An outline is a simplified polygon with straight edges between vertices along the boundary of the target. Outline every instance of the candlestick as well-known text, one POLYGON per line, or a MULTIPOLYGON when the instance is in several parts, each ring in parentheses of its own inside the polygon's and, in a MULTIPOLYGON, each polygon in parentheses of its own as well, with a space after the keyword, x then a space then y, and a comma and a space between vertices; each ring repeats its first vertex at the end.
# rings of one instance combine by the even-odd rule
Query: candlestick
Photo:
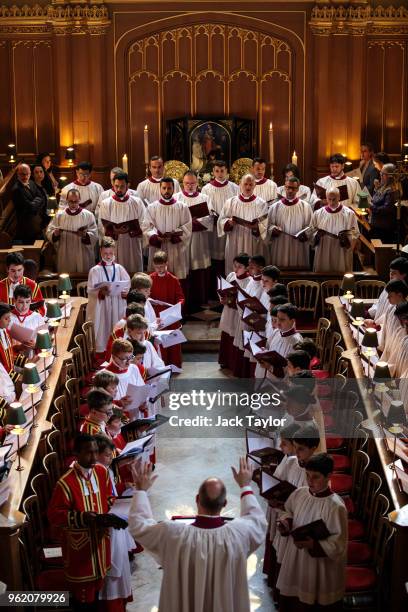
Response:
POLYGON ((273 128, 273 124, 274 123, 270 122, 269 127, 269 160, 272 168, 273 170, 274 158, 274 141, 273 128))
POLYGON ((122 168, 125 173, 128 173, 128 158, 126 153, 124 153, 122 157, 122 168))
POLYGON ((292 164, 293 164, 297 166, 298 162, 298 158, 296 154, 296 153, 295 149, 293 152, 292 159, 292 164))
POLYGON ((148 166, 149 162, 149 130, 148 125, 144 125, 144 161, 146 166, 148 166))

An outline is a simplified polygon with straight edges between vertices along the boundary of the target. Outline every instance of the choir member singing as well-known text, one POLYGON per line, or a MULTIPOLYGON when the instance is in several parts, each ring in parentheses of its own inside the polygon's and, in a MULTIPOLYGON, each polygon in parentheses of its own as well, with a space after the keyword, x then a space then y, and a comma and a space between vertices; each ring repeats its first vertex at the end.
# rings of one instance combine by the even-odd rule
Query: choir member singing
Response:
POLYGON ((143 229, 149 245, 148 271, 153 271, 153 255, 158 250, 166 251, 168 258, 168 265, 172 273, 176 275, 179 280, 187 279, 189 267, 189 248, 192 230, 192 219, 187 204, 174 198, 174 180, 168 177, 160 179, 160 199, 148 205, 143 223, 143 229))
MULTIPOLYGON (((384 314, 391 308, 388 299, 388 294, 385 288, 384 288, 376 302, 369 308, 368 313, 371 318, 366 319, 364 323, 366 327, 371 327, 375 324, 379 323, 384 314)), ((393 260, 392 260, 389 266, 389 280, 399 280, 407 282, 408 276, 408 260, 404 257, 399 257, 393 260)))
POLYGON ((283 178, 284 184, 278 187, 277 194, 285 196, 286 192, 285 188, 286 182, 289 178, 297 178, 299 183, 299 188, 297 193, 297 197, 301 200, 303 200, 310 203, 311 197, 311 191, 309 187, 305 185, 301 184, 300 173, 299 168, 294 164, 290 163, 285 166, 283 170, 283 178))
POLYGON ((118 387, 114 399, 117 400, 126 397, 127 389, 128 385, 131 384, 135 386, 142 386, 145 384, 143 379, 137 366, 131 362, 134 358, 132 345, 127 339, 119 338, 113 342, 109 364, 106 366, 106 370, 117 375, 119 379, 118 387))
POLYGON ((314 272, 335 272, 343 274, 353 269, 353 250, 356 245, 359 234, 357 218, 353 211, 339 202, 340 195, 338 188, 332 188, 327 190, 327 205, 313 213, 311 223, 307 231, 309 236, 314 235, 313 240, 315 248, 314 267, 314 272))
MULTIPOLYGON (((214 179, 202 187, 202 193, 208 195, 210 199, 212 208, 215 217, 213 234, 210 243, 211 257, 214 263, 213 268, 215 273, 214 278, 214 288, 216 284, 215 279, 216 275, 224 276, 230 272, 225 270, 225 251, 226 237, 218 235, 217 225, 216 221, 221 213, 224 205, 227 200, 238 194, 239 190, 238 186, 234 183, 228 180, 228 167, 224 161, 215 161, 213 168, 213 173, 214 179)), ((239 252, 237 250, 234 255, 239 252)))
POLYGON ((87 273, 95 262, 95 248, 98 238, 98 233, 94 214, 80 206, 80 193, 76 188, 68 191, 66 198, 66 206, 65 210, 59 210, 48 226, 46 233, 48 240, 53 244, 57 254, 57 270, 69 273, 87 273))
POLYGON ((133 275, 131 282, 131 291, 135 291, 141 293, 144 297, 144 314, 149 324, 150 331, 156 330, 159 322, 154 309, 150 296, 153 282, 151 277, 147 274, 143 272, 138 273, 133 275))
POLYGON ((62 189, 60 198, 59 207, 64 209, 67 204, 67 198, 68 192, 72 189, 77 189, 80 194, 80 204, 82 208, 86 208, 92 212, 95 211, 100 195, 103 191, 102 185, 91 180, 91 176, 93 167, 90 162, 80 162, 75 169, 76 175, 76 180, 70 183, 62 189))
POLYGON ((7 373, 11 376, 14 369, 14 354, 12 346, 12 341, 7 330, 10 324, 11 316, 11 308, 7 303, 0 302, 0 361, 7 373))
MULTIPOLYGON (((99 210, 103 200, 112 197, 115 193, 113 186, 114 178, 116 174, 124 173, 124 170, 120 167, 113 167, 110 171, 110 180, 111 188, 105 190, 100 194, 97 205, 95 211, 95 216, 97 220, 99 217, 99 210)), ((137 196, 136 190, 128 188, 129 195, 137 196)))
POLYGON ((225 258, 225 269, 228 274, 233 268, 233 259, 236 254, 243 251, 250 255, 266 253, 266 248, 261 235, 266 224, 268 208, 266 201, 254 194, 255 180, 252 175, 246 174, 241 178, 239 195, 233 196, 224 205, 218 220, 218 233, 220 237, 226 235, 225 258))
POLYGON ((109 474, 105 467, 97 464, 98 447, 94 437, 87 434, 81 434, 76 437, 74 444, 75 461, 73 465, 57 482, 47 512, 50 525, 62 535, 62 546, 64 561, 64 571, 68 589, 73 597, 73 606, 76 612, 83 611, 91 612, 96 611, 98 595, 111 562, 109 528, 126 528, 126 522, 112 514, 108 514, 111 501, 111 488, 109 474))
MULTIPOLYGON (((40 313, 29 309, 32 302, 32 296, 30 287, 27 285, 18 285, 14 291, 14 306, 11 312, 10 328, 13 324, 24 327, 30 330, 36 330, 45 324, 44 319, 40 313)), ((13 348, 15 352, 21 352, 30 357, 32 357, 35 346, 35 334, 33 340, 29 340, 22 344, 15 342, 13 344, 13 348)))
POLYGON ((340 194, 339 201, 345 206, 358 205, 358 199, 357 194, 359 191, 359 184, 357 180, 344 174, 344 170, 345 158, 340 154, 336 153, 330 157, 329 161, 330 169, 330 175, 320 178, 316 183, 311 198, 311 204, 315 211, 326 204, 326 197, 324 191, 326 191, 326 196, 328 191, 337 188, 340 194))
POLYGON ((388 301, 390 306, 378 323, 381 327, 379 338, 379 349, 382 351, 381 360, 386 362, 391 361, 394 355, 398 353, 398 348, 405 334, 404 330, 395 314, 395 310, 398 305, 406 302, 408 295, 408 286, 404 281, 396 280, 390 280, 387 284, 385 289, 388 296, 388 301))
MULTIPOLYGON (((162 157, 158 156, 151 156, 149 163, 149 174, 147 178, 138 184, 137 189, 137 194, 146 206, 160 199, 161 195, 160 184, 162 178, 164 178, 164 162, 162 157)), ((174 185, 174 193, 178 193, 180 190, 180 186, 177 179, 173 179, 174 185)))
POLYGON ((285 196, 273 203, 269 209, 267 235, 271 242, 271 259, 277 266, 287 268, 309 268, 309 246, 306 232, 301 232, 311 224, 312 212, 309 203, 299 198, 299 180, 293 176, 285 181, 285 196))
MULTIPOLYGON (((275 351, 284 358, 293 350, 294 345, 302 340, 302 336, 297 332, 296 327, 297 308, 292 304, 288 303, 276 307, 277 326, 279 333, 273 335, 267 343, 267 349, 270 351, 275 351)), ((273 367, 264 362, 261 362, 261 366, 267 370, 269 376, 274 377, 273 367)))
POLYGON ((209 275, 211 263, 210 246, 209 240, 212 235, 213 227, 213 217, 210 213, 211 207, 211 203, 208 194, 199 193, 197 175, 192 171, 188 171, 184 174, 183 181, 183 186, 181 191, 177 196, 178 200, 184 202, 189 208, 192 219, 192 235, 190 245, 189 299, 188 301, 190 311, 194 312, 201 304, 206 303, 208 299, 209 283, 209 275))
POLYGON ((89 410, 89 413, 81 425, 80 432, 92 435, 101 434, 109 435, 106 431, 106 424, 108 420, 113 413, 113 408, 112 395, 103 389, 93 388, 87 394, 86 399, 89 410))
POLYGON ((252 164, 252 169, 251 171, 255 179, 255 186, 254 193, 265 201, 268 206, 276 199, 277 193, 277 184, 272 179, 268 179, 265 175, 266 171, 266 161, 259 157, 254 157, 252 164))
MULTIPOLYGON (((15 253, 11 252, 6 257, 6 261, 7 277, 0 281, 0 301, 12 305, 14 298, 14 290, 19 284, 29 286, 31 290, 33 302, 43 302, 43 297, 40 289, 37 283, 24 275, 24 257, 20 252, 15 253)), ((38 309, 41 315, 45 315, 45 309, 42 304, 38 309)))
POLYGON ((124 316, 126 307, 126 300, 127 290, 118 295, 110 295, 110 287, 112 282, 117 281, 128 281, 130 286, 130 277, 124 268, 119 264, 115 263, 115 242, 112 238, 106 237, 101 241, 100 253, 101 261, 89 271, 88 280, 88 293, 87 320, 91 320, 94 322, 96 341, 96 351, 102 354, 105 350, 107 342, 115 324, 124 316), (105 287, 102 283, 106 283, 105 287))
POLYGON ((282 535, 287 541, 277 583, 280 592, 279 611, 290 612, 309 609, 316 606, 320 609, 341 610, 345 586, 345 572, 347 541, 347 510, 341 498, 330 490, 330 477, 333 471, 333 459, 325 454, 318 454, 308 460, 305 466, 308 486, 302 487, 293 492, 285 503, 285 509, 279 520, 278 527, 282 535), (320 534, 307 527, 314 521, 324 522, 320 534), (297 534, 295 530, 304 526, 304 532, 297 534))
POLYGON ((114 176, 113 183, 113 195, 102 201, 100 206, 98 222, 101 235, 109 236, 116 241, 116 253, 117 261, 126 268, 129 274, 143 270, 143 245, 142 228, 145 212, 145 208, 140 198, 128 193, 128 175, 124 173, 119 173, 114 176))
POLYGON ((163 577, 159 607, 161 612, 207 612, 211 611, 248 612, 250 608, 247 577, 247 557, 258 548, 265 536, 266 520, 250 485, 252 472, 244 456, 237 471, 232 467, 234 478, 241 490, 241 516, 227 523, 221 515, 221 511, 227 505, 225 484, 219 478, 207 478, 200 487, 196 499, 198 514, 192 524, 167 520, 159 522, 154 521, 147 493, 154 480, 150 465, 134 468, 135 491, 129 515, 129 529, 132 535, 160 564, 163 569, 163 577))

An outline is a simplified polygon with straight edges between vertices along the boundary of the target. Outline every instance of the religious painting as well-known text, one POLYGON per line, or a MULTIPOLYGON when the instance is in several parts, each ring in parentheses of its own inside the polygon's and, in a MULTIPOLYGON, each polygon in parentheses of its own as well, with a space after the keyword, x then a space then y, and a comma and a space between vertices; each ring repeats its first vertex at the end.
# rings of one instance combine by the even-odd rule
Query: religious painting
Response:
POLYGON ((255 134, 255 121, 250 119, 230 118, 194 118, 185 117, 167 121, 166 128, 166 159, 176 159, 183 162, 200 175, 211 173, 214 161, 219 160, 225 161, 229 167, 237 159, 243 157, 253 157, 256 151, 255 134))

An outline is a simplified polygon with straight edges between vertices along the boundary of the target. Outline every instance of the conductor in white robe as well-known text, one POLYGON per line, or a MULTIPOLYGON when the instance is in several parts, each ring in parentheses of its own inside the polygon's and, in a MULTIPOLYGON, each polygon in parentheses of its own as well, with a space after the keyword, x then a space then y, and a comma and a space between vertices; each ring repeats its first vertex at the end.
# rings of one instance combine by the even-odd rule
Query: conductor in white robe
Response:
POLYGON ((142 226, 145 214, 145 207, 141 199, 128 193, 128 175, 123 172, 115 175, 113 183, 114 194, 101 203, 98 222, 101 236, 110 236, 116 241, 116 255, 118 263, 124 266, 128 273, 132 274, 143 270, 143 237, 142 226))
MULTIPOLYGON (((137 195, 143 202, 145 206, 160 199, 161 195, 160 190, 160 182, 164 175, 164 160, 159 156, 151 156, 149 163, 149 174, 147 178, 139 183, 137 187, 137 195)), ((180 186, 177 179, 173 179, 174 183, 174 193, 178 193, 180 190, 180 186)))
POLYGON ((312 214, 312 210, 309 203, 298 197, 299 179, 293 177, 286 180, 285 187, 285 196, 275 202, 269 209, 267 235, 270 241, 271 261, 280 268, 309 268, 309 246, 306 232, 297 235, 310 225, 312 214))
POLYGON ((192 524, 166 520, 158 523, 154 520, 147 493, 154 478, 151 474, 151 467, 145 466, 137 471, 133 468, 136 488, 129 515, 129 529, 132 535, 157 561, 163 569, 163 577, 159 607, 160 612, 250 612, 247 576, 247 559, 264 540, 267 524, 262 510, 250 486, 252 473, 244 456, 240 461, 239 472, 233 468, 234 477, 241 490, 241 516, 226 522, 220 514, 227 502, 225 485, 217 478, 209 478, 200 486, 196 499, 198 513, 192 524))
POLYGON ((80 204, 82 208, 86 208, 92 212, 94 212, 100 195, 103 191, 102 185, 91 180, 93 165, 89 162, 80 162, 76 168, 76 180, 64 187, 61 192, 59 206, 60 209, 64 209, 67 204, 67 194, 72 189, 78 189, 80 196, 80 204))
POLYGON ((98 238, 98 232, 94 214, 88 210, 80 207, 80 194, 77 188, 68 190, 66 198, 67 207, 63 210, 59 210, 49 224, 46 231, 47 240, 53 244, 57 254, 57 268, 59 272, 76 273, 88 273, 89 269, 95 264, 95 248, 98 238))
POLYGON ((225 270, 227 274, 233 270, 233 259, 239 252, 245 252, 251 255, 266 255, 266 246, 262 236, 266 236, 266 223, 268 208, 266 201, 254 194, 255 180, 251 173, 242 177, 240 184, 240 191, 239 195, 231 197, 224 205, 218 220, 218 233, 219 237, 226 235, 225 260, 225 270), (241 221, 246 221, 250 225, 243 225, 241 221))
POLYGON ((253 159, 252 166, 252 173, 255 179, 255 185, 254 194, 265 200, 268 206, 277 198, 277 184, 271 179, 269 179, 265 176, 266 172, 266 162, 263 158, 257 157, 253 159))
POLYGON ((330 169, 330 174, 318 180, 311 196, 311 205, 315 211, 326 204, 325 199, 320 192, 319 187, 327 191, 336 188, 341 191, 340 203, 346 206, 358 205, 358 198, 357 194, 360 189, 359 182, 354 178, 347 176, 344 172, 345 159, 341 154, 337 153, 330 157, 329 161, 330 169))
POLYGON ((353 210, 339 203, 340 194, 338 188, 333 188, 327 191, 327 206, 314 212, 312 218, 311 223, 307 231, 312 240, 315 247, 314 272, 336 272, 343 274, 353 269, 353 253, 359 234, 357 218, 353 210))

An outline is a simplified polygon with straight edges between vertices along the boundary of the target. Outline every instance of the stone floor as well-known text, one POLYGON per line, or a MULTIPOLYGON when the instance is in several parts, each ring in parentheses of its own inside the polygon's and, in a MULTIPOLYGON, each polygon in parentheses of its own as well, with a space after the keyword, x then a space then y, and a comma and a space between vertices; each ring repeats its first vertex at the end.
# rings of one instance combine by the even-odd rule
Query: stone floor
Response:
MULTIPOLYGON (((216 439, 201 439, 198 447, 196 438, 183 438, 176 447, 174 439, 169 439, 159 432, 157 447, 157 472, 159 476, 150 493, 150 497, 155 518, 160 521, 175 514, 193 514, 195 506, 194 497, 199 485, 207 476, 214 475, 221 477, 227 486, 228 496, 227 514, 235 516, 239 514, 239 489, 233 480, 230 466, 237 463, 238 456, 245 453, 245 442, 240 438, 216 439)), ((127 605, 128 612, 157 612, 162 571, 148 554, 142 553, 136 557, 133 575, 133 603, 127 605)), ((249 558, 247 567, 250 591, 251 612, 270 612, 275 609, 262 573, 263 545, 249 558)), ((193 362, 184 362, 182 378, 197 378, 197 371, 200 377, 224 378, 228 373, 219 370, 218 364, 212 361, 200 361, 198 354, 193 362)), ((202 359, 208 359, 206 354, 202 353, 202 359)))

